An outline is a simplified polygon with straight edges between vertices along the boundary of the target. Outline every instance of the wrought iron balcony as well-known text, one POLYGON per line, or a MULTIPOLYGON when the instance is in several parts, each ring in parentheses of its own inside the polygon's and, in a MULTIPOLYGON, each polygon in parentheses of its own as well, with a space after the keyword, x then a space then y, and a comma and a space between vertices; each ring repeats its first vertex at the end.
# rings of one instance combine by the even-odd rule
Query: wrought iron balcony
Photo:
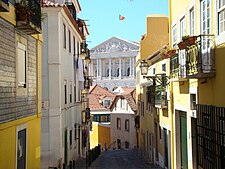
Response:
POLYGON ((155 106, 158 107, 163 108, 161 109, 167 108, 168 104, 166 91, 164 87, 161 86, 157 86, 155 92, 155 106))
POLYGON ((196 38, 198 38, 195 44, 191 46, 190 45, 186 51, 186 58, 187 78, 201 78, 214 77, 215 75, 215 51, 214 47, 215 47, 214 39, 214 35, 200 35, 196 38))
POLYGON ((9 12, 9 0, 0 0, 0 12, 9 12))
POLYGON ((177 54, 173 56, 170 60, 170 75, 171 81, 185 81, 187 80, 186 75, 186 66, 185 64, 183 65, 179 63, 179 55, 177 54))
POLYGON ((28 34, 37 34, 41 33, 41 8, 40 1, 38 0, 21 0, 20 3, 16 3, 15 5, 16 13, 17 28, 24 32, 28 34))

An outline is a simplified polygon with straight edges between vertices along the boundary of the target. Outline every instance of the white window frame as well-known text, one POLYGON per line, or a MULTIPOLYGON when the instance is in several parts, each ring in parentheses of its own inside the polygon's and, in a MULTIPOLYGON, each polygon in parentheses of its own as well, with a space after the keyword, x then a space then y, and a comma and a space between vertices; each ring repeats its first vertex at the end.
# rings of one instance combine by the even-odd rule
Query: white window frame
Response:
POLYGON ((189 23, 190 29, 189 27, 190 31, 190 35, 193 36, 195 35, 195 10, 194 5, 189 11, 189 19, 190 25, 189 23))
POLYGON ((210 34, 211 32, 211 18, 212 20, 211 15, 211 0, 206 0, 201 0, 200 5, 200 18, 201 34, 210 34), (207 18, 204 20, 203 19, 204 14, 207 17, 208 11, 207 6, 207 2, 209 1, 210 5, 209 3, 209 18, 207 18), (203 22, 205 22, 206 27, 204 29, 203 22), (206 10, 203 10, 203 8, 204 6, 205 7, 204 9, 206 10), (209 22, 209 26, 207 26, 208 24, 209 22))
POLYGON ((186 18, 184 15, 180 20, 180 38, 182 41, 182 37, 186 35, 186 18))
POLYGON ((225 30, 225 0, 218 0, 217 1, 218 6, 217 4, 218 8, 217 9, 218 23, 218 35, 224 34, 225 30), (220 25, 222 22, 223 26, 223 30, 221 33, 220 29, 220 25), (220 20, 220 13, 223 13, 223 20, 221 21, 220 20), (223 3, 221 6, 220 3, 222 1, 223 1, 223 3))
POLYGON ((27 65, 26 61, 27 59, 27 55, 26 46, 23 44, 19 42, 17 42, 17 75, 18 87, 25 88, 26 88, 26 83, 27 67, 26 69, 27 65), (24 52, 24 55, 19 55, 23 53, 20 52, 24 52), (21 63, 21 61, 22 60, 25 62, 21 63), (21 77, 22 76, 24 77, 21 77))
POLYGON ((28 92, 27 78, 28 66, 28 60, 27 39, 20 35, 21 34, 16 34, 16 41, 15 43, 16 47, 15 51, 16 49, 16 95, 19 96, 27 96, 28 92), (25 82, 20 82, 19 77, 19 73, 21 70, 21 66, 19 66, 19 64, 21 60, 19 54, 19 50, 23 50, 25 54, 24 66, 25 66, 24 72, 25 74, 25 82))
POLYGON ((177 43, 177 40, 178 39, 177 35, 178 37, 177 32, 177 25, 174 25, 172 28, 172 43, 173 47, 176 47, 177 43))

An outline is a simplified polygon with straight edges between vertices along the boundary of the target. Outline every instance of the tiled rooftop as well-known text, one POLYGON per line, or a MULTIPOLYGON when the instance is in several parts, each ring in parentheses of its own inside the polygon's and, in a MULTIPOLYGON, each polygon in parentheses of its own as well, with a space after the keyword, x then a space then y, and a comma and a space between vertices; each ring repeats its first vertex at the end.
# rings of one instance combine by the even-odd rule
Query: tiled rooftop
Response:
POLYGON ((114 100, 116 95, 112 93, 104 88, 96 84, 96 85, 90 87, 89 96, 89 106, 91 110, 109 110, 109 107, 104 107, 102 103, 101 105, 101 101, 105 98, 109 98, 113 101, 114 100))

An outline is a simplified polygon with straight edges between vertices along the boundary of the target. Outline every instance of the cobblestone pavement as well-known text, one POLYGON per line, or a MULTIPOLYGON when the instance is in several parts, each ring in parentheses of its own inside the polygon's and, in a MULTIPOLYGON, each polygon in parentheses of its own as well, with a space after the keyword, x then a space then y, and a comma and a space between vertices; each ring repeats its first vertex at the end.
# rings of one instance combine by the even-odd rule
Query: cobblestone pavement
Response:
POLYGON ((108 151, 102 152, 100 156, 94 161, 90 167, 90 169, 161 169, 160 167, 153 165, 142 159, 137 155, 137 151, 135 150, 110 150, 108 151))

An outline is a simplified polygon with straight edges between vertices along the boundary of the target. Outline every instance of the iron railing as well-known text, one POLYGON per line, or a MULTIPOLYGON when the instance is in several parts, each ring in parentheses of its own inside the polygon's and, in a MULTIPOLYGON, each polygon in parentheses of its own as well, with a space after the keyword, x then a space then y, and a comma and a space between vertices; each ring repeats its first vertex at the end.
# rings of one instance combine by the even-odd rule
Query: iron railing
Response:
POLYGON ((210 105, 197 105, 197 140, 198 166, 205 169, 224 169, 225 167, 225 108, 223 107, 218 107, 210 105))
POLYGON ((192 75, 194 79, 196 77, 202 78, 200 77, 203 77, 208 76, 206 77, 211 77, 215 76, 215 54, 214 45, 215 47, 214 40, 214 35, 200 35, 199 34, 198 39, 195 44, 189 47, 187 51, 187 64, 186 62, 187 70, 187 75, 191 78, 192 75))
POLYGON ((179 54, 176 54, 175 56, 170 59, 170 77, 173 78, 186 78, 186 66, 185 64, 183 65, 179 63, 179 54))
POLYGON ((15 4, 16 12, 16 19, 17 21, 28 22, 27 25, 29 22, 31 23, 35 26, 41 29, 41 7, 40 0, 25 0, 15 4))
POLYGON ((30 17, 30 21, 36 26, 40 28, 41 28, 41 7, 40 0, 28 0, 29 7, 32 12, 31 16, 30 17))

